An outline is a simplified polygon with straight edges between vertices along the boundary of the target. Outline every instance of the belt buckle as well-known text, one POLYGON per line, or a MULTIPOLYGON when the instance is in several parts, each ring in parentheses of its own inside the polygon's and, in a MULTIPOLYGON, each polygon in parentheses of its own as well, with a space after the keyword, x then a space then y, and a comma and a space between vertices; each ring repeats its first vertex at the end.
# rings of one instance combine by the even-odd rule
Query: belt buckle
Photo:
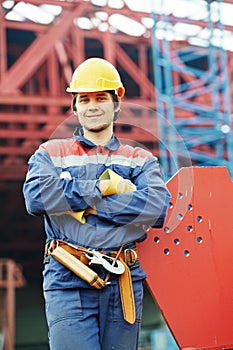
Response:
POLYGON ((131 248, 128 248, 124 250, 124 260, 126 264, 130 267, 132 267, 136 262, 138 258, 138 256, 135 250, 131 248), (129 253, 130 255, 130 261, 128 261, 127 257, 129 253))

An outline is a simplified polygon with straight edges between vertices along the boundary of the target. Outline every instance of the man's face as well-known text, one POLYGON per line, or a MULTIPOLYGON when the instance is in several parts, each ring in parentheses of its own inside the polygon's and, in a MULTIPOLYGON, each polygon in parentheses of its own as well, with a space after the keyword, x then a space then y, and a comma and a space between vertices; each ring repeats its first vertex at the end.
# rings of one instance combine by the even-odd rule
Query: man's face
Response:
POLYGON ((102 90, 101 92, 83 93, 78 93, 76 101, 76 114, 82 127, 86 130, 90 131, 99 132, 107 128, 113 124, 114 110, 114 105, 111 94, 102 90))

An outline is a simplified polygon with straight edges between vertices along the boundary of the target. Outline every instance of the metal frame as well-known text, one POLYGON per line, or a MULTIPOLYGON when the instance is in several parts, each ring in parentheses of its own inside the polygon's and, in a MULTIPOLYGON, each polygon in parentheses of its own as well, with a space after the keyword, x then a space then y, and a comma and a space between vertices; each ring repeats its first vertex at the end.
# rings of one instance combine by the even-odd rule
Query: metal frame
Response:
POLYGON ((160 138, 160 161, 167 180, 183 165, 189 165, 193 164, 206 166, 215 165, 227 166, 233 177, 233 154, 231 110, 230 96, 232 92, 228 77, 232 75, 231 67, 228 63, 232 55, 223 49, 212 44, 213 31, 218 29, 222 37, 224 28, 220 20, 220 13, 218 13, 218 21, 213 24, 210 3, 207 0, 208 17, 206 22, 199 22, 184 19, 183 23, 196 24, 211 31, 209 46, 205 48, 192 46, 186 41, 167 41, 167 31, 171 31, 177 21, 174 16, 153 14, 155 25, 153 29, 153 50, 154 72, 157 100, 157 109, 159 114, 158 123, 160 138), (156 35, 157 30, 161 24, 161 20, 164 24, 164 39, 158 39, 156 35))
MULTIPOLYGON (((28 158, 42 141, 53 136, 54 130, 59 129, 59 136, 70 134, 72 125, 75 121, 69 108, 71 100, 64 90, 71 78, 73 68, 86 58, 93 55, 104 57, 116 65, 123 77, 124 82, 127 88, 122 116, 115 132, 121 137, 143 144, 160 157, 164 175, 168 179, 180 166, 193 164, 208 165, 226 165, 232 170, 232 134, 228 131, 231 126, 231 106, 232 82, 227 79, 233 73, 232 54, 212 46, 202 49, 190 45, 186 42, 158 40, 154 34, 159 20, 173 24, 181 20, 172 16, 153 14, 155 21, 155 29, 146 31, 145 35, 138 38, 119 32, 113 33, 110 29, 102 33, 98 29, 86 30, 81 29, 74 24, 75 19, 82 16, 95 17, 96 12, 103 9, 109 14, 120 13, 140 22, 143 17, 151 17, 148 13, 133 12, 125 5, 120 11, 107 6, 98 8, 88 1, 51 1, 45 2, 62 6, 62 12, 51 25, 44 25, 28 22, 20 22, 5 20, 3 6, 0 7, 0 48, 1 52, 0 67, 0 156, 2 170, 0 176, 0 180, 23 180, 26 171, 28 158), (19 45, 16 39, 10 39, 9 34, 18 32, 35 35, 27 46, 19 45), (208 60, 207 70, 192 67, 191 63, 203 59, 208 60), (127 130, 122 124, 130 124, 127 130), (64 122, 68 118, 68 125, 64 122), (153 52, 153 61, 150 53, 153 52), (158 114, 154 113, 157 108, 158 114)), ((209 18, 208 22, 195 22, 203 27, 208 26, 210 30, 223 29, 221 22, 213 24, 209 18)), ((30 4, 39 5, 43 3, 39 0, 28 0, 30 4)), ((191 20, 182 19, 184 23, 191 20)))
MULTIPOLYGON (((152 110, 155 110, 155 99, 154 86, 150 77, 153 77, 152 68, 148 64, 150 41, 150 30, 144 37, 138 38, 129 36, 122 33, 101 32, 97 30, 83 30, 74 25, 74 19, 83 16, 94 17, 96 11, 101 9, 95 7, 92 3, 84 1, 49 1, 45 3, 59 4, 62 8, 62 14, 50 25, 46 26, 28 22, 17 22, 5 20, 3 10, 1 6, 0 37, 1 58, 0 71, 0 136, 1 180, 22 180, 25 175, 28 157, 32 154, 40 143, 51 137, 59 127, 59 135, 71 134, 71 127, 75 122, 70 109, 71 97, 64 91, 71 78, 73 68, 86 58, 94 54, 106 58, 116 65, 122 74, 126 88, 126 97, 123 102, 123 108, 127 116, 122 115, 120 122, 116 128, 118 136, 137 142, 142 142, 146 140, 149 145, 157 143, 157 139, 151 132, 151 127, 145 128, 149 131, 144 131, 142 119, 138 119, 139 114, 146 124, 156 125, 156 115, 152 116, 152 110), (20 47, 16 40, 12 42, 6 37, 12 31, 22 30, 26 33, 34 33, 35 39, 26 47, 20 47), (128 131, 119 125, 124 123, 130 124, 128 131), (9 68, 9 56, 13 57, 14 62, 9 68), (134 91, 127 89, 128 82, 134 91), (68 125, 64 121, 68 118, 68 125), (133 57, 130 57, 132 49, 133 57), (128 75, 124 78, 126 71, 128 75)), ((142 16, 148 16, 148 14, 134 13, 125 5, 121 13, 140 20, 142 16)), ((107 6, 103 9, 110 14, 120 12, 107 6)), ((30 0, 27 2, 40 5, 41 1, 30 0)))
POLYGON ((232 209, 233 184, 226 167, 216 166, 210 167, 185 167, 180 169, 167 183, 171 196, 170 204, 163 229, 151 229, 146 240, 138 245, 138 251, 141 264, 147 274, 147 284, 163 315, 180 349, 185 350, 220 350, 233 348, 233 332, 232 319, 233 301, 232 297, 233 281, 233 257, 232 253, 233 237, 231 230, 233 224, 232 209))

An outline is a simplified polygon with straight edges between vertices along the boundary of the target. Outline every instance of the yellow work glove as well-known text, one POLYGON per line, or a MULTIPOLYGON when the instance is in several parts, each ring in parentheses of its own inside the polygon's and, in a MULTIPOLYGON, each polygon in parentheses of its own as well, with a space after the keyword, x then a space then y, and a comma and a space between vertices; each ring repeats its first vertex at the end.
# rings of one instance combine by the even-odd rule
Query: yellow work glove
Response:
POLYGON ((81 223, 84 224, 86 223, 86 219, 84 215, 85 214, 85 210, 81 211, 76 211, 78 212, 69 211, 57 213, 53 213, 52 215, 54 215, 58 216, 66 214, 70 215, 75 219, 81 223))
POLYGON ((86 219, 84 215, 85 214, 85 210, 76 212, 69 211, 65 213, 68 214, 72 216, 72 217, 81 223, 84 224, 86 223, 86 219))
POLYGON ((103 196, 106 196, 116 194, 120 194, 128 192, 132 192, 136 190, 136 186, 129 180, 122 177, 110 169, 106 169, 102 174, 99 179, 102 180, 109 180, 109 183, 107 187, 102 193, 103 196))

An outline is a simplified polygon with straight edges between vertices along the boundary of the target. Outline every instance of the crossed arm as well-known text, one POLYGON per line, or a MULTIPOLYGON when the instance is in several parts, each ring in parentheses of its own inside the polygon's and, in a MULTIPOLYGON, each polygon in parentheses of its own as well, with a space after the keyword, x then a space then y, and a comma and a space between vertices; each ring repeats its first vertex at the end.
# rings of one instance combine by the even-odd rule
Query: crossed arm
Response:
POLYGON ((28 212, 34 215, 42 215, 47 213, 52 215, 67 212, 73 216, 78 212, 82 211, 86 215, 97 215, 103 219, 109 220, 118 225, 130 223, 133 221, 136 223, 153 223, 165 213, 168 202, 169 195, 161 178, 158 165, 154 159, 147 161, 143 170, 132 176, 132 182, 121 178, 117 186, 115 186, 115 191, 111 192, 111 178, 104 177, 99 179, 91 180, 81 180, 77 178, 63 179, 59 178, 62 170, 55 168, 48 154, 44 151, 37 151, 31 158, 29 164, 29 168, 23 190, 26 202, 28 212), (128 191, 124 190, 128 187, 128 191))

